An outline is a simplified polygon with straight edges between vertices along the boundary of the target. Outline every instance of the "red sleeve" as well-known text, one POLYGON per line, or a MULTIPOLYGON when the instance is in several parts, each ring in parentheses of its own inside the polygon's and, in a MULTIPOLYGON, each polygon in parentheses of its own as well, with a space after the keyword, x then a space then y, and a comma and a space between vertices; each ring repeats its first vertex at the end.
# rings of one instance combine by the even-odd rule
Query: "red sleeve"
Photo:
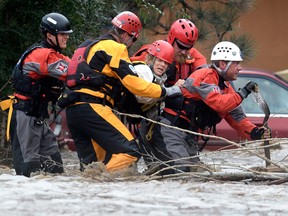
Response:
POLYGON ((235 119, 232 115, 228 114, 225 117, 225 119, 230 126, 237 131, 239 137, 246 139, 245 138, 252 140, 251 139, 250 134, 253 128, 257 126, 253 124, 252 124, 247 117, 245 117, 240 120, 235 119))
POLYGON ((197 69, 204 66, 208 66, 207 65, 206 57, 199 52, 199 51, 194 48, 193 47, 190 51, 191 58, 192 57, 194 58, 194 62, 193 65, 195 69, 197 69))
POLYGON ((219 80, 219 76, 217 72, 210 68, 204 68, 193 72, 185 82, 182 91, 184 97, 191 98, 197 100, 202 100, 210 107, 215 111, 218 112, 219 116, 224 117, 228 124, 237 131, 240 137, 246 138, 250 139, 250 133, 255 126, 249 121, 240 105, 242 101, 241 97, 237 94, 233 88, 227 81, 224 88, 220 89, 218 85, 219 80))
POLYGON ((236 93, 231 85, 229 85, 226 89, 222 90, 220 90, 218 86, 214 86, 213 90, 212 87, 210 93, 208 93, 206 98, 203 98, 204 102, 214 110, 220 113, 226 113, 230 111, 239 105, 242 101, 241 97, 236 93))
POLYGON ((228 83, 224 89, 220 89, 218 85, 219 80, 218 73, 213 70, 209 68, 202 68, 204 69, 197 70, 191 74, 189 78, 185 81, 184 88, 182 91, 184 96, 190 98, 203 100, 207 105, 220 114, 222 113, 226 113, 232 110, 238 106, 242 101, 241 97, 235 92, 232 86, 228 83))
POLYGON ((71 61, 69 57, 65 56, 64 55, 57 52, 51 52, 49 55, 47 63, 48 71, 48 76, 50 76, 58 79, 64 81, 66 80, 68 65, 70 62, 71 61))
POLYGON ((68 65, 70 61, 70 58, 59 53, 52 49, 44 48, 38 48, 34 50, 33 50, 25 59, 23 63, 23 72, 29 74, 29 76, 33 78, 33 79, 37 79, 44 76, 50 76, 60 80, 65 81, 66 80, 67 72, 68 65))

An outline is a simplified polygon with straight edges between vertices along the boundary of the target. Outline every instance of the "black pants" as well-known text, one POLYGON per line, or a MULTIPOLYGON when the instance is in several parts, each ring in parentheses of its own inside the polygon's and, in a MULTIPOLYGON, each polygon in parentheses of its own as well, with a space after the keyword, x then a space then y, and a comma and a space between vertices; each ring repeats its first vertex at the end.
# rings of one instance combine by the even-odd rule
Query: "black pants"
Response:
POLYGON ((127 128, 112 111, 109 106, 103 106, 102 104, 90 103, 82 103, 67 107, 66 112, 68 127, 75 142, 76 148, 80 162, 87 164, 96 161, 101 161, 105 163, 107 170, 115 170, 127 167, 139 159, 141 155, 139 148, 134 138, 127 128))

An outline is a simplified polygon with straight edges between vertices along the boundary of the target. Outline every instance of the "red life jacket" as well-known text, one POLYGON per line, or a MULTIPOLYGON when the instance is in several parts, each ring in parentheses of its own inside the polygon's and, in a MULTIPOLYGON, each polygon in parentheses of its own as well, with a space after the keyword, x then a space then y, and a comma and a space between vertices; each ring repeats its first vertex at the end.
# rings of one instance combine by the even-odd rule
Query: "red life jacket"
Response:
POLYGON ((149 47, 152 44, 147 44, 143 45, 132 57, 130 57, 131 62, 138 61, 145 61, 146 56, 148 53, 148 51, 147 51, 149 47))
POLYGON ((66 83, 69 88, 72 89, 78 89, 82 88, 82 87, 95 89, 95 87, 103 87, 107 81, 108 77, 105 75, 92 69, 87 62, 87 58, 90 48, 101 40, 105 40, 110 38, 106 37, 104 36, 93 40, 89 39, 83 42, 76 50, 73 55, 67 71, 67 79, 66 83))

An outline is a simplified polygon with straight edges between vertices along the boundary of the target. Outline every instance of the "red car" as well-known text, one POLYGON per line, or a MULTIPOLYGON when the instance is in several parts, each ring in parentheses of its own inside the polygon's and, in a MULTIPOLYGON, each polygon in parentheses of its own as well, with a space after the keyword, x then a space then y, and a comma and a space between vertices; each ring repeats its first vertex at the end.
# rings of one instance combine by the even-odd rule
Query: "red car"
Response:
POLYGON ((66 114, 65 110, 63 110, 56 116, 56 120, 54 117, 54 115, 50 115, 50 126, 55 135, 60 147, 61 148, 65 146, 67 146, 69 150, 74 151, 76 150, 75 146, 74 141, 72 138, 70 131, 69 131, 66 119, 66 114))
MULTIPOLYGON (((256 69, 244 69, 240 71, 237 80, 232 82, 236 90, 244 86, 249 80, 256 82, 259 86, 259 92, 266 101, 269 107, 270 111, 270 117, 268 121, 268 125, 272 130, 272 138, 288 138, 288 130, 287 126, 288 120, 288 82, 283 78, 276 73, 274 73, 256 69)), ((251 94, 241 104, 247 116, 251 122, 258 126, 262 126, 264 118, 264 113, 253 99, 251 94)), ((244 142, 247 140, 242 140, 238 136, 236 131, 228 125, 228 124, 224 119, 216 126, 217 136, 223 137, 229 140, 236 142, 244 142)), ((226 141, 210 139, 207 143, 206 147, 209 149, 213 149, 222 147, 228 144, 226 141)))

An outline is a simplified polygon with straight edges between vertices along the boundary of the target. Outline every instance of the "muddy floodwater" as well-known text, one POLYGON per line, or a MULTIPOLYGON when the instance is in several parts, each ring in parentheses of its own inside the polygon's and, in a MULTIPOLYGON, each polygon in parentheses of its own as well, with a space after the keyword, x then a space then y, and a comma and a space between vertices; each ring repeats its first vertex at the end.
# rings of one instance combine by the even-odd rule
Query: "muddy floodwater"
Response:
MULTIPOLYGON (((21 176, 16 176, 13 169, 2 167, 0 171, 0 215, 21 216, 59 216, 84 216, 88 215, 131 216, 150 216, 219 215, 254 215, 281 216, 288 215, 288 183, 271 184, 272 180, 266 180, 256 181, 248 178, 241 180, 215 180, 202 177, 190 176, 152 180, 142 176, 127 178, 99 178, 95 175, 84 175, 78 171, 78 160, 75 152, 62 150, 66 173, 62 175, 54 176, 42 174, 28 178, 21 176)), ((203 162, 217 166, 217 171, 225 174, 246 172, 250 167, 265 167, 265 162, 252 152, 245 150, 230 150, 215 152, 203 151, 200 158, 203 162)), ((271 149, 271 160, 281 167, 288 167, 288 144, 282 143, 276 147, 271 149)), ((145 167, 141 159, 138 166, 140 173, 145 167)), ((264 150, 257 150, 257 153, 262 154, 264 150)))

